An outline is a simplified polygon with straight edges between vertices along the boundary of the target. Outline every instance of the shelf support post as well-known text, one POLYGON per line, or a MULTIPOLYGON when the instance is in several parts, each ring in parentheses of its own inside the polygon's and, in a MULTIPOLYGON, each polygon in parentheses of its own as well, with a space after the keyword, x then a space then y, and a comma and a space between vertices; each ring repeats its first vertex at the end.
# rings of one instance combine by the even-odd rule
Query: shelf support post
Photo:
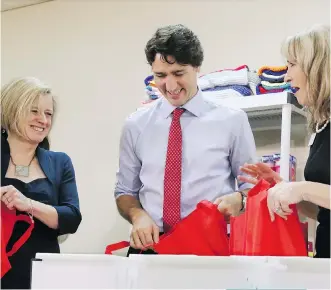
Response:
POLYGON ((291 104, 284 104, 282 107, 282 111, 281 132, 281 148, 280 171, 280 175, 285 181, 289 181, 289 160, 290 156, 291 136, 291 124, 292 108, 291 104))

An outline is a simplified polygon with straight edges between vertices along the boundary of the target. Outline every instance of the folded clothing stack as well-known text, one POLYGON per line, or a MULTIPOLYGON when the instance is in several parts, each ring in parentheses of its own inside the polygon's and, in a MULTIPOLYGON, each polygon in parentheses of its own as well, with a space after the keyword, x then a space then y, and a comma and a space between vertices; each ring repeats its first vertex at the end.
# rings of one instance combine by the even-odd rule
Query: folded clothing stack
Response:
POLYGON ((248 65, 243 65, 233 69, 224 69, 213 72, 200 76, 198 80, 198 85, 201 90, 206 93, 207 98, 210 94, 210 97, 214 96, 218 98, 235 97, 249 96, 252 95, 252 91, 249 86, 248 75, 248 65), (211 94, 207 93, 209 92, 214 92, 211 94))
POLYGON ((287 66, 262 66, 258 71, 258 75, 261 79, 261 83, 257 85, 256 92, 256 94, 261 94, 274 93, 286 91, 290 91, 291 90, 290 85, 289 83, 285 82, 285 77, 287 70, 287 66))

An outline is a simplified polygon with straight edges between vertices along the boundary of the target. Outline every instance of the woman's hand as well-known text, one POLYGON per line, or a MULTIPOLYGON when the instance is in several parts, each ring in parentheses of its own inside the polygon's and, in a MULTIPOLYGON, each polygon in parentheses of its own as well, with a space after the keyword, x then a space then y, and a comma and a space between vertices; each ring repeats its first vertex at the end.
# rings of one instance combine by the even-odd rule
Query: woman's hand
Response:
POLYGON ((7 207, 7 208, 11 210, 16 209, 23 212, 28 212, 30 208, 30 206, 29 199, 26 197, 12 185, 8 185, 10 186, 5 186, 1 187, 1 201, 4 202, 7 207))
POLYGON ((58 221, 58 214, 56 209, 52 206, 30 199, 25 196, 18 190, 14 186, 10 185, 8 186, 1 187, 1 201, 4 202, 8 209, 13 210, 11 209, 16 209, 22 212, 26 212, 30 214, 35 218, 39 220, 50 228, 54 229, 58 229, 59 226, 58 221))
POLYGON ((289 207, 289 205, 298 203, 303 201, 304 182, 284 182, 284 181, 275 185, 275 186, 268 190, 267 204, 268 206, 270 216, 272 221, 275 219, 275 214, 276 214, 285 219, 287 215, 291 215, 292 211, 289 207))
POLYGON ((241 171, 250 176, 240 175, 238 176, 238 180, 256 185, 259 181, 259 180, 263 179, 270 183, 271 184, 277 183, 282 181, 282 179, 279 175, 279 174, 272 170, 269 166, 264 163, 258 163, 254 164, 244 164, 244 166, 240 167, 241 171))

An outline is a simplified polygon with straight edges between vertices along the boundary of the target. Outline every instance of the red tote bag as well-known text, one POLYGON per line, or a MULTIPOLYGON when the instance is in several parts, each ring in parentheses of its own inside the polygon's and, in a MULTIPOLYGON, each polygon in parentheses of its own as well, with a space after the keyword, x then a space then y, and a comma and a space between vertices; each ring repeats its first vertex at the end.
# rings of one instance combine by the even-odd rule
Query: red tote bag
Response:
POLYGON ((267 205, 267 190, 271 187, 268 182, 261 180, 257 185, 248 192, 247 204, 245 213, 238 217, 231 218, 230 227, 230 254, 235 255, 264 256, 307 256, 307 247, 295 204, 289 207, 294 211, 285 220, 276 215, 274 222, 271 221, 267 205))
POLYGON ((217 210, 217 205, 205 200, 197 204, 197 206, 195 210, 185 218, 180 221, 175 227, 167 233, 161 236, 159 242, 154 245, 154 251, 159 254, 182 255, 216 256, 229 256, 229 243, 226 230, 226 223, 223 215, 217 210))
POLYGON ((34 227, 34 223, 32 218, 27 215, 22 214, 20 215, 16 215, 16 210, 9 210, 2 201, 1 204, 1 279, 11 268, 8 258, 17 252, 20 248, 29 238, 34 227), (24 233, 16 242, 11 249, 8 253, 6 250, 7 245, 13 232, 14 226, 17 221, 24 221, 31 225, 29 227, 24 233))
MULTIPOLYGON (((226 223, 224 217, 218 210, 216 205, 208 201, 203 201, 198 204, 196 208, 192 213, 182 220, 171 230, 165 234, 162 235, 158 243, 153 245, 153 250, 158 254, 181 255, 217 256, 229 256, 229 243, 226 230, 226 223)), ((117 243, 108 245, 104 253, 112 255, 114 251, 130 246, 128 241, 122 241, 117 243)))

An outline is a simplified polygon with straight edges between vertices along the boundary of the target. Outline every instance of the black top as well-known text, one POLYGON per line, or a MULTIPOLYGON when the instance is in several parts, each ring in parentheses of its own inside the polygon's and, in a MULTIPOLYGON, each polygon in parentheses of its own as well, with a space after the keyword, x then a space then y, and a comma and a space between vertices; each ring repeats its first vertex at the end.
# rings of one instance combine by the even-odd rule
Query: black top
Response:
MULTIPOLYGON (((321 133, 317 133, 314 141, 310 149, 309 155, 304 172, 305 178, 308 181, 316 182, 330 185, 330 122, 325 129, 321 133)), ((316 234, 316 258, 330 258, 330 210, 320 207, 317 219, 319 223, 316 234)))
MULTIPOLYGON (((36 253, 60 253, 57 237, 61 234, 75 233, 81 221, 81 214, 79 208, 79 202, 73 166, 69 157, 64 153, 48 151, 38 147, 36 151, 36 155, 39 163, 47 178, 34 179, 32 182, 26 183, 18 179, 5 177, 9 165, 10 151, 8 143, 6 139, 2 137, 1 156, 1 186, 12 185, 28 198, 53 206, 56 210, 58 214, 59 226, 57 230, 52 229, 34 217, 35 225, 30 237, 27 241, 13 256, 9 258, 12 268, 1 280, 1 289, 9 288, 14 289, 30 288, 31 259, 34 258, 36 253)), ((25 231, 28 227, 28 224, 24 222, 16 222, 11 238, 7 246, 7 253, 12 246, 25 231)), ((27 214, 18 211, 17 214, 27 214)))

